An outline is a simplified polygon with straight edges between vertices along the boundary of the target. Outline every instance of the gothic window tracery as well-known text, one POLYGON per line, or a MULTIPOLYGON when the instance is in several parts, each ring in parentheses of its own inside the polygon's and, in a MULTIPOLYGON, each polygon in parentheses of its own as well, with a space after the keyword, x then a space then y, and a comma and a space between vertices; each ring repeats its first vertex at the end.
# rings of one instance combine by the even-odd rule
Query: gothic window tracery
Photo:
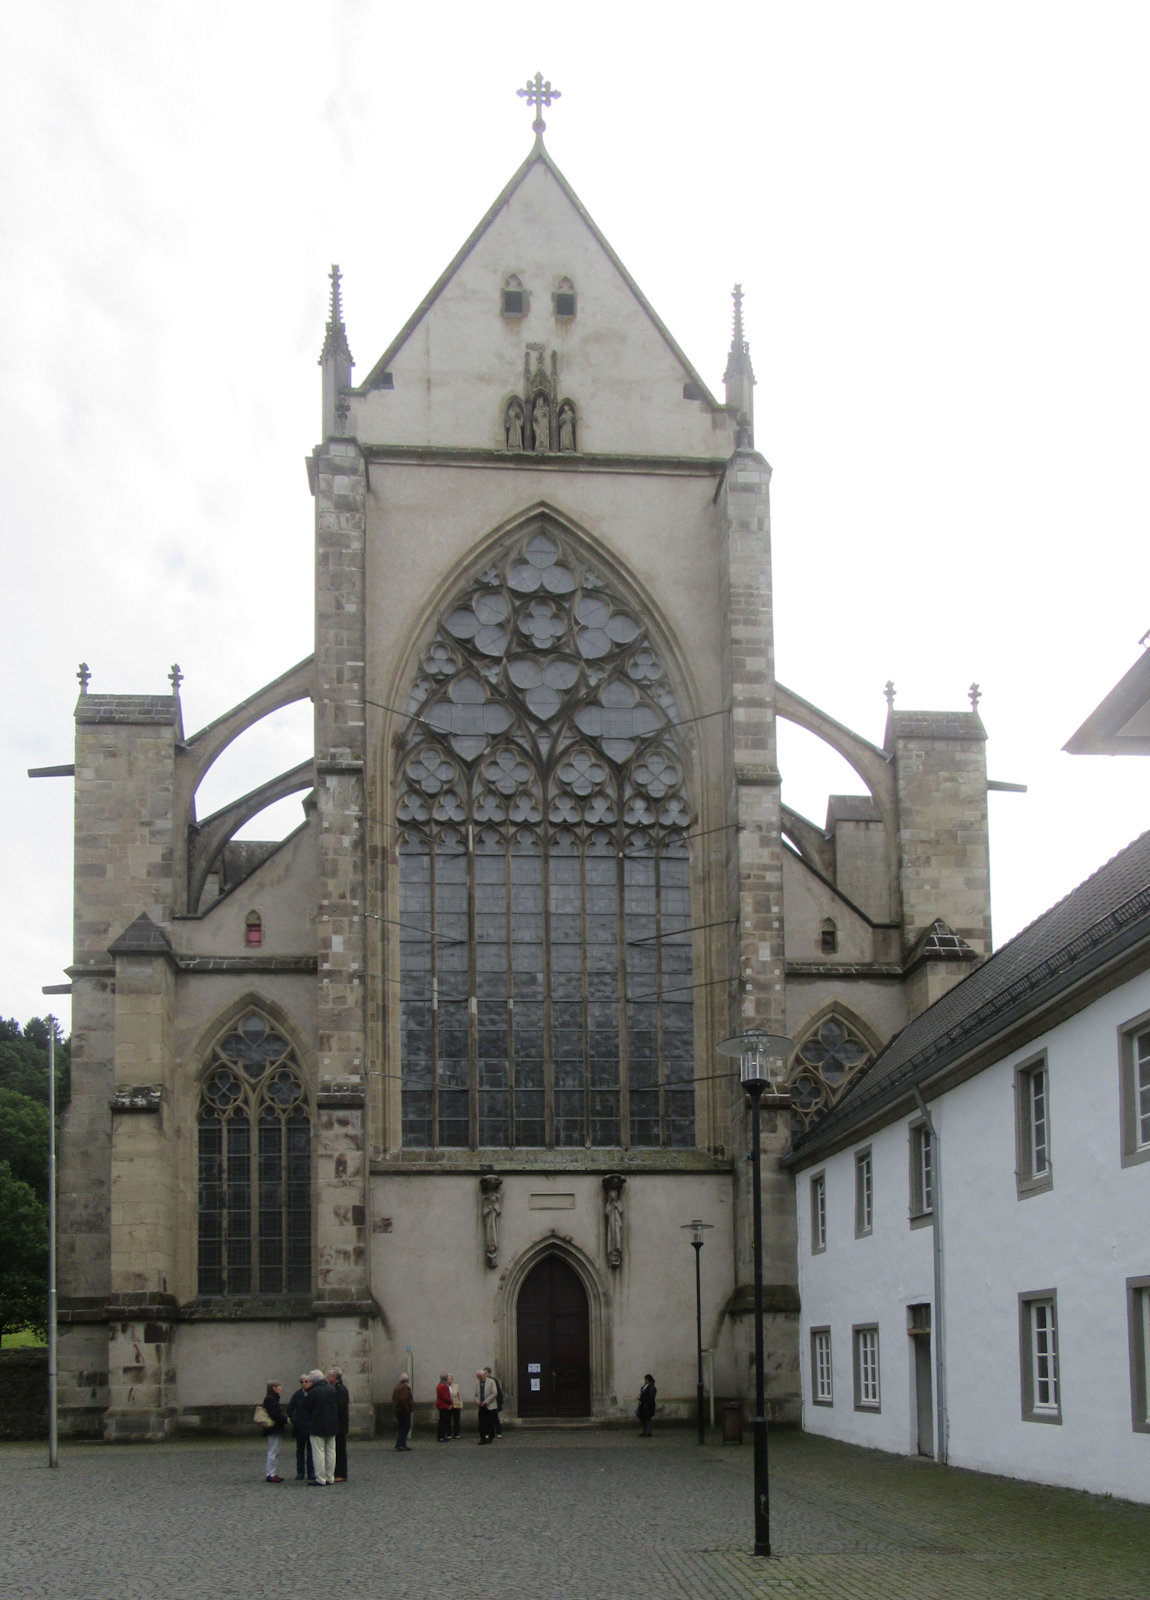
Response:
POLYGON ((215 1296, 276 1295, 311 1292, 311 1121, 298 1063, 290 1044, 260 1011, 252 1008, 227 1030, 214 1045, 203 1074, 198 1119, 198 1293, 215 1296))
POLYGON ((874 1052, 857 1031, 841 1016, 834 1014, 821 1021, 798 1047, 793 1056, 787 1082, 792 1098, 792 1131, 797 1134, 806 1130, 837 1103, 850 1084, 854 1082, 871 1062, 874 1052))
POLYGON ((542 528, 518 540, 445 610, 413 688, 398 760, 402 1137, 406 1147, 690 1146, 694 1141, 692 960, 688 831, 691 816, 678 712, 663 662, 641 619, 557 533, 542 528))

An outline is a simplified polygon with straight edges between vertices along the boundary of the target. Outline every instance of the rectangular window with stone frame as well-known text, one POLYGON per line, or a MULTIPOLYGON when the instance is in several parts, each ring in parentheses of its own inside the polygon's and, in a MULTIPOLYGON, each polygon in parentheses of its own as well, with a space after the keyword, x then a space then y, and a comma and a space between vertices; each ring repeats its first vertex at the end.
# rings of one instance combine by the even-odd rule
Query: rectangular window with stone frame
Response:
POLYGON ((869 1236, 873 1229, 873 1166, 871 1149, 869 1146, 864 1150, 857 1152, 855 1158, 855 1235, 859 1238, 869 1236))
POLYGON ((881 1406, 879 1367, 879 1332, 877 1324, 855 1325, 852 1329, 853 1355, 854 1404, 855 1410, 879 1411, 881 1406))
POLYGON ((1140 1276, 1126 1279, 1128 1310, 1128 1329, 1131 1381, 1132 1426, 1135 1432, 1150 1433, 1150 1276, 1140 1276))
POLYGON ((825 1251, 827 1239, 826 1186, 825 1172, 819 1172, 810 1179, 811 1227, 811 1253, 820 1253, 825 1251))
POLYGON ((1042 1053, 1018 1066, 1014 1074, 1015 1123, 1016 1141, 1016 1184, 1018 1197, 1022 1198, 1051 1189, 1053 1185, 1050 1135, 1049 1070, 1046 1054, 1042 1053))
POLYGON ((1060 1424, 1062 1420, 1057 1321, 1057 1294, 1053 1288, 1019 1294, 1019 1335, 1022 1420, 1060 1424))
POLYGON ((923 1120, 910 1123, 908 1134, 909 1142, 909 1217, 911 1228, 933 1223, 934 1199, 934 1143, 930 1130, 923 1120))
POLYGON ((833 1406, 833 1377, 830 1327, 824 1327, 810 1329, 811 1351, 811 1396, 813 1405, 833 1406))
POLYGON ((1121 1158, 1123 1167, 1150 1161, 1150 1013, 1146 1013, 1119 1028, 1119 1035, 1121 1158))

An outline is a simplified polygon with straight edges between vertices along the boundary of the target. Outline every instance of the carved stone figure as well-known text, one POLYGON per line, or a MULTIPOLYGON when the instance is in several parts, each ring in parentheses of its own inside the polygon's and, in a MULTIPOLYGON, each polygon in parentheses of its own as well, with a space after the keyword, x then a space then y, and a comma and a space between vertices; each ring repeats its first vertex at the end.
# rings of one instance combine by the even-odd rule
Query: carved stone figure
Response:
POLYGON ((505 427, 506 443, 508 451, 521 451, 523 447, 524 414, 522 404, 516 397, 509 402, 505 412, 505 427))
POLYGON ((502 1203, 502 1178, 493 1174, 486 1174, 480 1178, 481 1208, 485 1239, 485 1258, 488 1267, 493 1268, 498 1265, 499 1233, 499 1221, 502 1203))
POLYGON ((575 415, 573 406, 569 402, 565 402, 561 405, 558 415, 559 452, 575 452, 575 415))
POLYGON ((548 403, 544 395, 538 395, 534 403, 532 418, 535 454, 549 452, 551 447, 550 436, 550 416, 548 403))
POLYGON ((611 1174, 603 1178, 607 1255, 609 1265, 616 1269, 622 1264, 623 1246, 623 1212, 622 1193, 626 1180, 621 1174, 611 1174))

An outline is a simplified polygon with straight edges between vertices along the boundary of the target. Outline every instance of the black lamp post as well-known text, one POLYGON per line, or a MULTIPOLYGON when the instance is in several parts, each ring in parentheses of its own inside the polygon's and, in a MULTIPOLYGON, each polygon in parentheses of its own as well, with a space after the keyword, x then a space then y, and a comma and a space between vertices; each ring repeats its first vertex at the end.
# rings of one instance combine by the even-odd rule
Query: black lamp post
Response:
POLYGON ((752 1189, 755 1361, 756 1370, 754 1434, 755 1555, 770 1556, 770 1542, 767 1426, 765 1412, 764 1349, 762 1310, 762 1214, 761 1191, 761 1100, 765 1091, 774 1099, 789 1099, 782 1082, 792 1041, 784 1036, 768 1034, 765 1030, 755 1029, 721 1042, 717 1048, 723 1055, 739 1057, 740 1082, 752 1101, 752 1189))
POLYGON ((691 1244, 695 1254, 697 1377, 697 1415, 698 1445, 705 1444, 704 1398, 701 1322, 701 1289, 700 1256, 704 1241, 702 1232, 714 1226, 696 1219, 681 1226, 692 1231, 691 1244))

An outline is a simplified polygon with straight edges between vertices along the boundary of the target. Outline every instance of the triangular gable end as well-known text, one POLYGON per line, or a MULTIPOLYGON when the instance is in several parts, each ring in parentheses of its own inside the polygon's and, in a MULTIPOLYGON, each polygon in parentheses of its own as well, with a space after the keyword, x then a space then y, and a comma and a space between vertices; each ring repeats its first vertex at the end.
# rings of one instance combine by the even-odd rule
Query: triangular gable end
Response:
POLYGON ((733 446, 733 417, 707 388, 540 142, 528 157, 360 387, 351 391, 349 429, 363 444, 463 448, 506 448, 505 402, 530 388, 528 372, 543 369, 554 382, 556 402, 569 398, 575 414, 577 452, 726 457, 733 446), (522 312, 509 314, 502 296, 506 287, 521 289, 522 312))

